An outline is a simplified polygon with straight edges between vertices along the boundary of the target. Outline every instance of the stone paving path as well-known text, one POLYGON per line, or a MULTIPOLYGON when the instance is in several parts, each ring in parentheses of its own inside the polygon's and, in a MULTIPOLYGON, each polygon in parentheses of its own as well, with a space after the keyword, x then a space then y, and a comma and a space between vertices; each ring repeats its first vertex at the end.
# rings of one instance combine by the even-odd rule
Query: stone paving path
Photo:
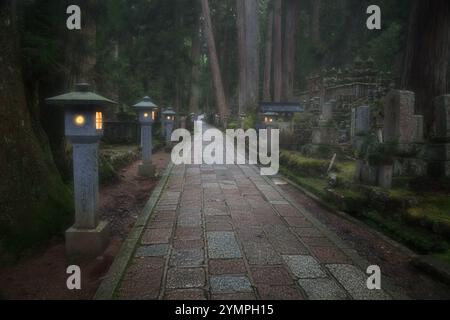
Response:
POLYGON ((335 244, 329 232, 317 225, 303 209, 290 201, 283 192, 251 166, 224 166, 188 165, 174 167, 159 201, 116 293, 118 299, 230 299, 239 300, 262 299, 285 300, 312 299, 390 299, 384 291, 369 291, 366 286, 367 276, 348 255, 335 244))

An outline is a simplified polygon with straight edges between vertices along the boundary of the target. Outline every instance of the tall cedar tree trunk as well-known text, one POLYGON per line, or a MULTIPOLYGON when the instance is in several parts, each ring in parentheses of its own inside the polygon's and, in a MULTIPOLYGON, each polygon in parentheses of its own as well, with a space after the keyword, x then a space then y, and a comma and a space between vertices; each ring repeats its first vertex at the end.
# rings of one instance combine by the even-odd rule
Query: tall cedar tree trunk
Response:
POLYGON ((191 58, 192 62, 191 81, 191 89, 189 107, 189 113, 199 113, 200 95, 200 84, 199 86, 200 78, 200 65, 199 67, 201 51, 200 42, 200 37, 199 22, 195 26, 192 41, 192 45, 191 58))
POLYGON ((68 41, 66 53, 67 77, 66 86, 70 90, 75 82, 86 81, 95 87, 97 80, 96 69, 96 46, 97 26, 96 22, 97 18, 99 5, 98 0, 75 0, 70 3, 80 5, 81 13, 81 19, 82 27, 80 31, 76 31, 68 32, 68 41))
POLYGON ((318 46, 319 45, 321 41, 320 32, 320 16, 321 0, 310 0, 311 12, 310 29, 311 39, 314 45, 318 46))
POLYGON ((204 18, 204 28, 208 46, 209 56, 210 63, 213 77, 214 89, 217 106, 220 116, 222 124, 226 127, 228 114, 227 113, 226 97, 225 96, 221 73, 219 64, 213 31, 208 0, 201 0, 203 16, 204 18))
POLYGON ((285 0, 285 28, 284 33, 283 56, 283 80, 282 97, 283 101, 292 101, 293 99, 295 68, 297 41, 300 13, 299 0, 285 0))
POLYGON ((260 83, 259 72, 259 25, 258 4, 258 0, 245 0, 245 27, 246 39, 245 48, 247 64, 246 66, 247 76, 247 100, 243 112, 252 111, 257 108, 259 100, 259 87, 260 83))
POLYGON ((0 119, 0 182, 0 256, 6 252, 16 253, 62 231, 70 221, 73 208, 70 193, 63 183, 55 166, 46 140, 38 138, 37 132, 42 132, 40 125, 33 120, 27 107, 20 59, 19 36, 16 23, 17 17, 15 0, 2 0, 0 4, 0 59, 1 63, 0 82, 0 111, 2 115, 0 119))
POLYGON ((425 120, 425 131, 428 138, 431 133, 434 121, 434 117, 433 100, 438 96, 446 93, 447 83, 447 76, 449 53, 450 29, 450 1, 446 0, 415 0, 411 12, 408 41, 406 52, 404 72, 402 80, 402 88, 415 92, 416 96, 416 112, 423 115, 425 120))
POLYGON ((274 102, 280 102, 282 97, 283 76, 282 49, 282 0, 275 0, 274 17, 274 39, 273 58, 274 80, 273 78, 274 92, 274 102))
POLYGON ((239 83, 238 96, 238 104, 239 112, 243 112, 247 101, 247 83, 248 85, 247 76, 247 71, 246 50, 245 52, 246 44, 246 39, 245 16, 245 4, 246 0, 237 0, 236 4, 237 8, 237 18, 236 20, 237 24, 238 46, 238 54, 239 78, 238 85, 239 83))
POLYGON ((257 107, 259 96, 259 32, 258 9, 258 0, 237 0, 237 18, 238 40, 239 62, 239 111, 245 113, 257 107))
POLYGON ((271 8, 268 17, 266 34, 265 49, 265 63, 264 70, 263 93, 263 97, 264 101, 272 101, 271 87, 272 79, 272 61, 273 39, 273 18, 274 20, 273 12, 273 8, 271 8))

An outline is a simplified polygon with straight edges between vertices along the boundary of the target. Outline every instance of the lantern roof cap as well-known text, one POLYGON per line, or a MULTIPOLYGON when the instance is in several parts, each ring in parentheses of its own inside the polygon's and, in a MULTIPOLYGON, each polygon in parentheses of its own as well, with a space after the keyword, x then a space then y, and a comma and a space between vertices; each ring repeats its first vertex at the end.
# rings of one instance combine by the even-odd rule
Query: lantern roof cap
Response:
POLYGON ((60 105, 82 105, 84 106, 89 105, 102 106, 110 104, 117 104, 117 103, 95 93, 90 91, 90 85, 87 83, 79 83, 75 85, 74 91, 69 92, 61 95, 46 99, 47 104, 60 105))
POLYGON ((176 115, 176 112, 170 107, 168 108, 165 110, 164 109, 163 115, 165 116, 169 116, 176 115))
POLYGON ((145 96, 142 100, 133 106, 134 108, 139 109, 155 109, 159 107, 157 105, 153 103, 152 99, 148 96, 145 96))

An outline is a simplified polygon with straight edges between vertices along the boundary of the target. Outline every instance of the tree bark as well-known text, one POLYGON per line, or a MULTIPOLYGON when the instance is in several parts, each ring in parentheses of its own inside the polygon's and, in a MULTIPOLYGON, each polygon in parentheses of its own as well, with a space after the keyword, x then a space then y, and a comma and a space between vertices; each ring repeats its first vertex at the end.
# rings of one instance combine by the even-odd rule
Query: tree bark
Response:
POLYGON ((191 81, 191 89, 189 107, 189 112, 197 114, 199 112, 200 96, 200 67, 199 67, 201 51, 200 42, 200 35, 199 24, 195 24, 194 33, 192 40, 192 47, 191 58, 192 62, 191 81))
POLYGON ((310 0, 311 11, 311 15, 310 28, 311 39, 314 45, 319 45, 321 41, 320 32, 320 18, 321 0, 310 0))
POLYGON ((283 78, 282 99, 285 101, 291 101, 293 98, 296 54, 298 29, 299 25, 300 10, 299 1, 297 0, 285 0, 285 29, 284 33, 283 56, 283 78))
POLYGON ((222 124, 225 126, 227 125, 227 117, 228 117, 226 101, 220 68, 217 53, 212 25, 209 5, 208 0, 201 0, 203 16, 204 18, 204 28, 207 41, 208 45, 209 57, 213 78, 215 97, 222 124))
POLYGON ((273 53, 274 73, 274 102, 280 102, 282 97, 283 74, 282 51, 282 0, 275 0, 274 17, 274 46, 273 53))
POLYGON ((259 32, 258 9, 258 0, 237 0, 237 17, 238 39, 239 61, 239 111, 245 113, 249 110, 256 108, 259 98, 259 32))
POLYGON ((39 139, 41 133, 40 124, 33 120, 27 107, 20 57, 19 38, 16 22, 15 0, 2 0, 0 4, 0 57, 1 64, 0 81, 0 111, 2 115, 0 119, 0 182, 0 250, 13 250, 17 252, 33 245, 38 241, 60 232, 66 225, 70 218, 72 204, 70 195, 55 167, 48 144, 45 138, 39 139))
POLYGON ((413 4, 410 19, 409 32, 405 60, 404 73, 402 79, 402 88, 415 92, 416 96, 416 113, 424 115, 425 129, 425 134, 429 137, 431 133, 434 122, 434 115, 433 100, 438 96, 446 93, 447 85, 447 76, 449 53, 450 29, 450 2, 446 0, 435 0, 431 1, 419 0, 415 0, 413 4))
POLYGON ((271 101, 272 99, 271 87, 272 79, 272 61, 273 39, 273 20, 274 18, 273 13, 273 9, 269 9, 272 10, 269 12, 267 26, 266 34, 265 49, 265 59, 264 74, 263 93, 263 97, 264 101, 271 101))
POLYGON ((246 0, 237 0, 236 3, 237 10, 236 11, 237 16, 236 20, 237 24, 238 46, 238 65, 239 69, 238 94, 238 103, 239 113, 243 112, 247 101, 247 82, 246 53, 245 49, 246 47, 246 39, 245 16, 245 4, 246 0))
POLYGON ((97 0, 74 0, 73 3, 80 6, 82 14, 81 18, 82 28, 80 31, 73 31, 68 33, 66 56, 67 73, 66 78, 66 88, 70 90, 75 82, 86 81, 95 87, 97 81, 96 66, 97 62, 96 55, 97 19, 98 8, 99 4, 97 0))

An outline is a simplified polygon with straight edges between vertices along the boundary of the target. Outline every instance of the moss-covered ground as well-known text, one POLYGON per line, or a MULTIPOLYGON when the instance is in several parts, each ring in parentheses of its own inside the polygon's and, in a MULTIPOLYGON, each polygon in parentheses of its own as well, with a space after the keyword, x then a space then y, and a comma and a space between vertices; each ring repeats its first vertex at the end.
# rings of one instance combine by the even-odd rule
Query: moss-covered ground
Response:
POLYGON ((423 187, 423 183, 406 178, 395 179, 393 188, 389 190, 373 187, 361 186, 354 183, 353 178, 356 164, 352 161, 343 161, 337 160, 335 167, 338 184, 330 189, 326 173, 330 160, 306 157, 294 152, 283 151, 280 158, 281 162, 281 173, 294 182, 323 200, 328 207, 349 213, 373 227, 414 250, 422 254, 434 254, 441 259, 450 262, 450 194, 447 189, 437 188, 428 192, 414 186, 417 184, 423 187), (382 199, 374 200, 374 195, 383 195, 382 199))

